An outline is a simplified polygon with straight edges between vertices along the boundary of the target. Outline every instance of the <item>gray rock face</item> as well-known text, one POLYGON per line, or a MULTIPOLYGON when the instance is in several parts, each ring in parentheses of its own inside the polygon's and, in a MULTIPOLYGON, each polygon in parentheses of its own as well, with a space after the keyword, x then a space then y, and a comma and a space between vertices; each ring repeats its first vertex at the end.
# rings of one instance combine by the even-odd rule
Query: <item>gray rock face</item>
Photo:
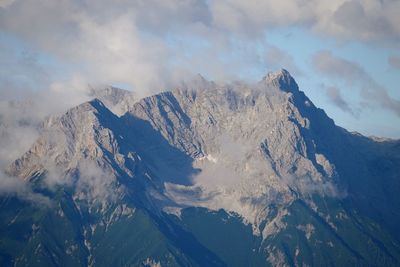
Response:
MULTIPOLYGON (((49 118, 44 124, 43 133, 28 151, 8 168, 8 173, 30 182, 44 173, 49 174, 48 183, 74 184, 75 188, 74 199, 90 198, 93 203, 99 198, 106 207, 127 196, 139 199, 139 203, 158 213, 162 211, 179 215, 182 208, 191 207, 203 207, 214 210, 224 209, 238 214, 253 227, 253 233, 266 240, 286 227, 285 217, 290 215, 289 206, 299 199, 320 216, 314 196, 334 198, 340 202, 345 199, 361 209, 372 208, 372 212, 378 210, 389 229, 394 229, 398 218, 391 223, 389 219, 400 206, 398 198, 400 155, 399 141, 371 139, 350 133, 339 127, 307 98, 287 71, 283 70, 267 75, 256 84, 235 83, 227 85, 217 85, 200 77, 193 86, 185 84, 175 90, 136 100, 132 94, 112 88, 106 89, 101 101, 96 99, 73 108, 61 116, 49 118), (385 210, 379 205, 370 205, 373 198, 387 204, 385 210), (379 176, 385 177, 384 184, 379 176), (110 109, 122 116, 115 115, 110 109)), ((308 225, 295 228, 306 232, 309 240, 313 227, 308 225)), ((330 227, 331 220, 327 216, 322 219, 330 227)))
MULTIPOLYGON (((304 94, 298 90, 298 86, 286 70, 268 74, 262 81, 253 85, 239 84, 216 86, 210 83, 197 90, 179 89, 143 99, 132 106, 125 117, 134 117, 147 122, 168 141, 171 146, 178 149, 193 160, 193 166, 201 171, 179 183, 165 183, 165 193, 177 203, 186 206, 197 205, 215 209, 221 208, 239 213, 251 223, 259 223, 265 216, 265 208, 268 204, 275 203, 286 205, 299 195, 317 192, 324 194, 338 194, 335 184, 335 167, 324 154, 318 153, 317 144, 312 140, 315 134, 310 124, 318 122, 306 114, 320 113, 328 121, 328 125, 333 131, 333 136, 338 130, 322 111, 318 110, 304 94)), ((169 158, 158 158, 158 162, 167 162, 169 158)))
MULTIPOLYGON (((96 160, 103 158, 103 150, 113 154, 117 153, 116 142, 112 130, 105 127, 108 125, 117 124, 117 116, 113 114, 110 110, 120 111, 128 107, 124 107, 135 100, 131 92, 111 87, 109 88, 93 90, 89 91, 89 96, 97 96, 96 100, 82 104, 69 110, 63 114, 48 117, 42 122, 28 118, 30 121, 34 121, 36 125, 27 125, 36 128, 41 133, 38 139, 24 156, 14 162, 10 168, 11 174, 26 178, 32 174, 32 171, 37 171, 46 165, 61 166, 66 170, 76 168, 78 162, 83 159, 96 160)), ((7 124, 0 123, 0 127, 7 127, 7 124)), ((26 109, 33 108, 27 102, 26 109)), ((7 135, 7 130, 1 133, 7 135)), ((24 114, 29 113, 25 110, 24 114)))
POLYGON ((100 100, 104 105, 114 113, 119 116, 124 114, 128 110, 130 106, 134 104, 138 98, 133 92, 121 89, 114 87, 105 87, 107 88, 93 89, 89 90, 88 94, 90 98, 96 98, 100 100))

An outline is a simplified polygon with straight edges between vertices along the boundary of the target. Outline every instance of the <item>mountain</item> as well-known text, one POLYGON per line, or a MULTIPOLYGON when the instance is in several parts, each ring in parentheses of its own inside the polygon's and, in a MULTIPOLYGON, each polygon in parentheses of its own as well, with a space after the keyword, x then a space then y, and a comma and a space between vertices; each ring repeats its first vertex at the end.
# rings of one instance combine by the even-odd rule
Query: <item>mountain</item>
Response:
POLYGON ((219 85, 200 77, 171 91, 140 99, 129 93, 112 87, 105 90, 100 98, 89 101, 45 121, 40 135, 31 148, 7 168, 6 175, 27 185, 22 193, 0 195, 0 266, 285 266, 398 266, 400 262, 400 198, 400 141, 365 137, 339 127, 300 90, 296 82, 286 70, 268 74, 256 84, 236 83, 219 85))
MULTIPOLYGON (((49 105, 43 105, 42 101, 52 102, 52 98, 61 96, 46 96, 37 95, 28 97, 25 99, 16 99, 12 100, 6 99, 0 99, 0 169, 3 169, 18 157, 29 149, 32 144, 38 137, 43 127, 43 122, 49 114, 59 113, 62 110, 67 109, 61 105, 56 105, 52 103, 49 105)), ((103 102, 115 114, 120 115, 126 112, 131 103, 135 102, 136 97, 134 93, 113 87, 107 87, 105 88, 87 88, 74 96, 73 102, 88 100, 96 98, 103 102)))
POLYGON ((133 92, 121 89, 114 87, 108 87, 104 88, 90 88, 87 96, 93 99, 95 98, 99 100, 109 109, 115 114, 120 116, 124 114, 128 110, 130 106, 134 104, 138 98, 133 92))

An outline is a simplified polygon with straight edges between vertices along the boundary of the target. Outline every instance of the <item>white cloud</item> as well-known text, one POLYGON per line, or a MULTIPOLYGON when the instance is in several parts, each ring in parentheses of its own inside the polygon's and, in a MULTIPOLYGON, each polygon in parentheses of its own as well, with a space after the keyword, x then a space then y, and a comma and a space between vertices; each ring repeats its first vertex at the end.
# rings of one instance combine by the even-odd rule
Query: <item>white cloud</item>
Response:
POLYGON ((229 31, 252 34, 261 32, 266 28, 280 26, 288 26, 293 25, 306 27, 320 34, 342 39, 351 40, 386 42, 394 42, 398 43, 400 40, 400 26, 398 12, 400 9, 400 2, 392 0, 386 1, 364 0, 363 1, 329 0, 295 1, 296 0, 284 1, 269 0, 265 1, 254 1, 224 0, 210 2, 210 6, 213 16, 213 23, 217 26, 229 31))
POLYGON ((51 205, 50 200, 46 197, 38 193, 34 193, 28 183, 16 177, 11 177, 0 171, 0 196, 15 196, 22 200, 28 201, 40 205, 51 205))
POLYGON ((320 34, 346 40, 374 41, 382 43, 399 41, 400 25, 396 10, 400 10, 400 1, 380 1, 366 0, 362 1, 326 0, 299 1, 295 0, 283 1, 270 0, 262 1, 223 0, 219 1, 179 0, 162 1, 158 0, 144 1, 82 1, 16 0, 0 9, 0 29, 27 41, 39 50, 52 55, 63 63, 72 64, 75 77, 78 73, 89 82, 125 83, 138 90, 158 90, 172 84, 192 71, 196 73, 201 72, 217 73, 215 78, 231 78, 252 66, 260 64, 257 54, 250 43, 254 41, 263 42, 266 30, 281 26, 301 26, 320 34), (235 60, 226 60, 232 54, 241 56, 235 60))
POLYGON ((81 195, 79 194, 84 194, 84 199, 90 202, 95 202, 99 203, 106 204, 110 201, 114 201, 117 196, 116 180, 115 175, 108 171, 103 168, 100 168, 95 162, 87 161, 82 161, 79 165, 79 172, 75 187, 76 194, 81 195))

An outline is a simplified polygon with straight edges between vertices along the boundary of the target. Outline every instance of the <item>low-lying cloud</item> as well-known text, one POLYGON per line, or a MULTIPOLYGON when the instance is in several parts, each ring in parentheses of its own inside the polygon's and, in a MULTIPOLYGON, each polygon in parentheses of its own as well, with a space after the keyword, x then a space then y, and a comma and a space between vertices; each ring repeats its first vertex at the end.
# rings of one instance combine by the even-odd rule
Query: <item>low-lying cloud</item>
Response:
POLYGON ((105 204, 116 199, 117 195, 116 180, 115 176, 111 172, 101 168, 94 162, 90 161, 83 161, 78 165, 79 171, 79 176, 75 184, 75 190, 78 195, 83 194, 85 200, 91 202, 100 203, 105 204))
POLYGON ((41 194, 34 192, 29 184, 29 183, 15 177, 11 177, 9 176, 1 170, 0 173, 0 196, 10 196, 17 197, 22 200, 27 201, 39 205, 44 205, 48 206, 51 205, 51 201, 46 197, 41 194))

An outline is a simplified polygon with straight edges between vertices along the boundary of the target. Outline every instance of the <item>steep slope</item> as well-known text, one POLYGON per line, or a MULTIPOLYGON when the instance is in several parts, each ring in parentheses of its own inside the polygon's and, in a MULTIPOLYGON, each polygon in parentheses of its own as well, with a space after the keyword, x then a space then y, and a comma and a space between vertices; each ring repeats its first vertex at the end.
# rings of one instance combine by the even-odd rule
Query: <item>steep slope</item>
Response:
POLYGON ((0 258, 2 265, 148 265, 160 263, 167 266, 244 266, 293 266, 298 265, 321 266, 352 266, 356 265, 393 266, 400 264, 400 232, 397 227, 400 222, 400 202, 397 196, 400 189, 400 141, 377 140, 350 133, 339 127, 307 98, 287 71, 283 70, 267 75, 257 84, 236 83, 219 86, 200 77, 193 84, 187 83, 176 89, 136 101, 133 95, 112 89, 102 101, 96 99, 74 108, 62 115, 46 120, 43 132, 32 148, 8 168, 8 174, 23 180, 32 188, 31 195, 48 197, 45 205, 20 201, 13 195, 1 197, 1 219, 0 258), (127 112, 119 118, 106 107, 119 105, 127 112), (52 226, 61 225, 62 231, 52 226))
POLYGON ((76 266, 94 265, 98 266, 123 265, 137 265, 148 262, 162 262, 172 266, 181 264, 190 265, 222 265, 214 255, 192 238, 189 233, 175 229, 173 223, 167 224, 167 219, 161 220, 162 216, 157 211, 152 198, 157 196, 157 188, 150 173, 134 148, 135 141, 127 139, 123 131, 121 121, 98 100, 93 100, 70 110, 59 117, 53 117, 48 120, 41 136, 27 153, 10 166, 8 173, 31 183, 35 194, 45 195, 50 200, 43 206, 38 203, 28 203, 20 202, 12 196, 1 198, 2 214, 1 265, 26 265, 51 266, 55 265, 76 266), (194 251, 210 256, 201 259, 194 251))
MULTIPOLYGON (((215 193, 221 196, 217 202, 228 200, 227 206, 220 207, 239 212, 253 223, 262 208, 268 203, 280 201, 286 204, 294 198, 293 191, 297 194, 307 194, 311 191, 318 190, 325 194, 336 194, 334 185, 336 174, 332 164, 318 149, 314 141, 316 134, 310 124, 316 120, 301 114, 307 112, 318 118, 324 116, 321 120, 325 125, 318 125, 333 135, 339 131, 324 113, 313 106, 311 102, 298 89, 297 85, 286 71, 271 75, 252 87, 240 84, 201 91, 177 90, 141 100, 135 104, 125 117, 135 117, 149 122, 169 143, 194 159, 194 166, 203 170, 200 174, 182 182, 191 185, 195 184, 209 193, 215 193)), ((169 188, 175 192, 180 188, 169 188)))
MULTIPOLYGON (((317 242, 325 242, 339 248, 326 247, 330 261, 335 262, 338 251, 345 255, 341 264, 349 265, 371 263, 379 264, 382 258, 389 258, 387 264, 394 264, 399 261, 398 246, 398 231, 394 226, 400 220, 397 212, 399 206, 394 192, 398 192, 399 175, 398 142, 391 141, 379 142, 350 133, 338 127, 299 90, 296 82, 285 70, 268 75, 256 85, 235 84, 218 88, 200 90, 180 89, 141 100, 135 104, 125 118, 134 117, 149 122, 169 143, 194 159, 193 166, 201 171, 183 180, 165 179, 165 194, 183 207, 200 206, 217 210, 221 208, 239 214, 253 226, 253 232, 268 243, 267 250, 281 257, 269 259, 275 264, 287 262, 296 263, 295 258, 300 257, 299 263, 304 262, 311 264, 328 264, 321 255, 308 254, 307 258, 290 243, 290 250, 283 245, 276 246, 279 232, 287 233, 290 223, 295 229, 286 235, 306 235, 306 229, 316 229, 329 237, 325 240, 315 239, 311 245, 308 237, 296 246, 318 249, 317 242), (297 217, 292 218, 293 207, 308 213, 308 219, 301 226, 297 217), (378 171, 375 161, 383 161, 386 171, 378 171), (384 237, 388 238, 384 244, 379 240, 384 237)), ((168 162, 167 156, 159 158, 157 162, 168 162)), ((167 206, 166 211, 177 212, 167 206)))
MULTIPOLYGON (((73 107, 73 104, 64 102, 62 103, 50 103, 50 105, 43 105, 44 98, 39 95, 33 95, 27 99, 0 99, 0 167, 2 170, 18 157, 28 150, 32 144, 38 137, 43 127, 43 121, 51 114, 65 112, 66 109, 73 107)), ((105 88, 88 88, 76 94, 75 98, 71 100, 75 104, 79 99, 82 101, 96 98, 103 102, 104 105, 118 115, 122 115, 127 111, 129 106, 135 102, 137 98, 132 92, 113 87, 107 87, 105 88)))

